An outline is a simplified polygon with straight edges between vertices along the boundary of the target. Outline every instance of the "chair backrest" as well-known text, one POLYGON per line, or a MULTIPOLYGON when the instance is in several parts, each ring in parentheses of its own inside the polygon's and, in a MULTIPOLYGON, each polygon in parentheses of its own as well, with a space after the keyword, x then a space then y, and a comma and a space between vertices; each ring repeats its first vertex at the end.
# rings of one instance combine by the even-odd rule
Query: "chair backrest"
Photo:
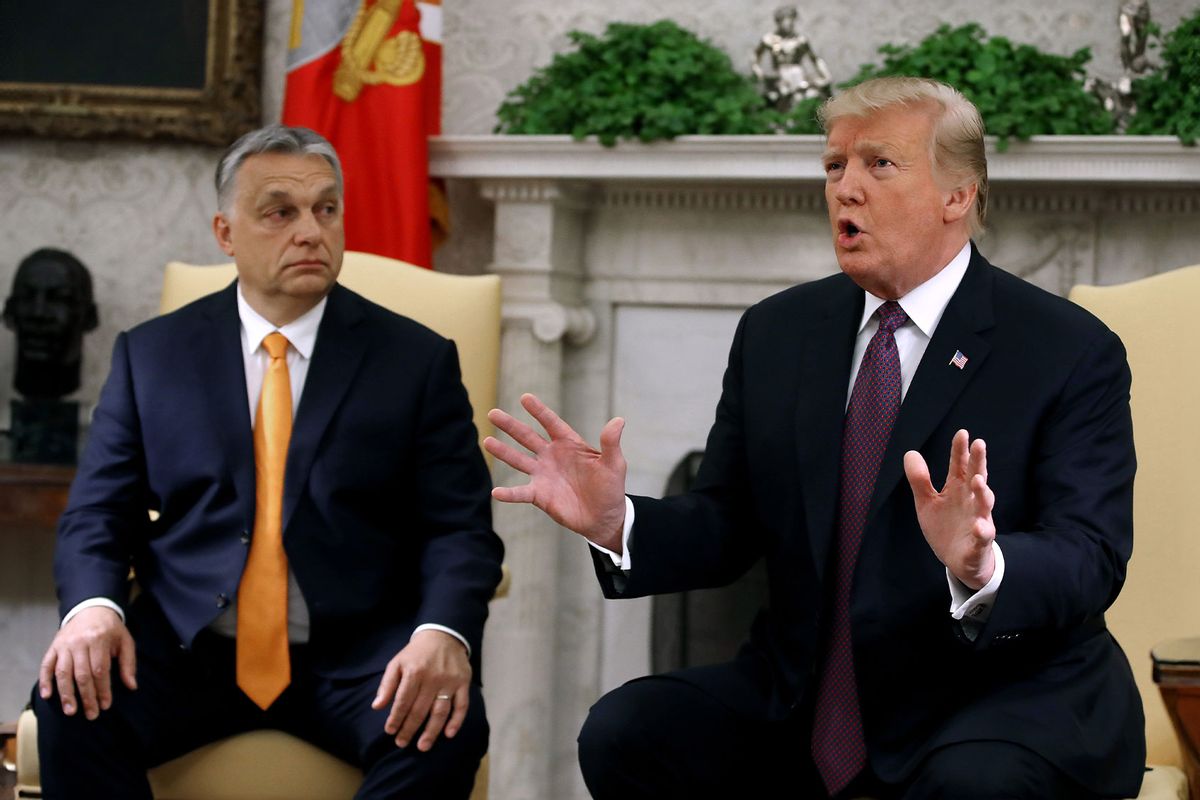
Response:
POLYGON ((1131 400, 1138 465, 1134 495, 1134 549, 1124 589, 1107 616, 1110 628, 1130 659, 1146 709, 1148 761, 1158 764, 1181 764, 1173 730, 1152 677, 1150 649, 1160 641, 1200 633, 1200 593, 1195 590, 1200 563, 1200 409, 1200 340, 1190 334, 1200 302, 1200 268, 1199 264, 1125 284, 1105 287, 1075 286, 1070 298, 1096 315, 1120 336, 1126 347, 1132 374, 1131 400))
MULTIPOLYGON (((421 323, 457 343, 464 384, 472 404, 475 424, 481 440, 493 431, 485 415, 496 403, 500 341, 500 279, 497 275, 461 276, 438 273, 385 257, 352 251, 345 252, 339 282, 380 305, 421 323)), ((165 313, 226 286, 237 276, 234 263, 201 267, 172 261, 166 267, 159 311, 165 313)))

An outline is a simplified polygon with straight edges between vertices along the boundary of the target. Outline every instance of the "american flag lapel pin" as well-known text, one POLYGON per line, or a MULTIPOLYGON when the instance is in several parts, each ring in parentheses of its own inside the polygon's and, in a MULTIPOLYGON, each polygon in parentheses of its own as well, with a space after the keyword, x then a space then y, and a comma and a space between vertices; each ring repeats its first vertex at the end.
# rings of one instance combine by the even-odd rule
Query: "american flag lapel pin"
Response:
POLYGON ((959 350, 956 350, 955 354, 950 360, 949 364, 954 366, 961 370, 964 368, 968 360, 966 356, 959 350))

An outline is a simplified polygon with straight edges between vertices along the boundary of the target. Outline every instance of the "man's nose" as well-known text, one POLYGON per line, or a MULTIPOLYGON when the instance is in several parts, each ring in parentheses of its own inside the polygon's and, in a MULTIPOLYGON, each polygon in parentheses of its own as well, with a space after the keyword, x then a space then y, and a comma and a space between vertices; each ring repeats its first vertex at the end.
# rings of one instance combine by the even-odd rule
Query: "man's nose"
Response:
POLYGON ((842 203, 861 203, 863 199, 863 168, 852 163, 848 163, 842 170, 841 174, 835 183, 834 190, 835 199, 842 203))
POLYGON ((293 236, 296 243, 301 244, 310 244, 320 239, 320 225, 313 212, 310 210, 300 212, 293 230, 293 236))

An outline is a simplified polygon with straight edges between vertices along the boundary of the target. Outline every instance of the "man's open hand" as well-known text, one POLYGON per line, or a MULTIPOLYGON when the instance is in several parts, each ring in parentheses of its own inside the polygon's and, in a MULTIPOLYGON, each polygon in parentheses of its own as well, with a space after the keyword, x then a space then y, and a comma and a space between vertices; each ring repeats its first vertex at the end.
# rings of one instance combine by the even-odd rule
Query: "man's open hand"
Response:
POLYGON ((522 405, 546 432, 548 439, 501 409, 492 409, 488 415, 490 421, 529 452, 522 451, 492 437, 485 438, 484 446, 492 455, 531 478, 526 485, 493 488, 492 496, 501 502, 533 504, 562 526, 613 552, 620 553, 625 513, 625 480, 627 467, 620 448, 620 438, 625 422, 619 418, 611 419, 600 432, 600 450, 592 447, 552 410, 531 393, 521 397, 522 405))
POLYGON ((117 659, 122 682, 131 690, 136 690, 136 658, 134 640, 118 614, 108 607, 89 607, 80 611, 59 630, 41 662, 39 674, 39 692, 42 699, 49 700, 56 684, 63 712, 67 715, 74 715, 81 704, 86 719, 93 720, 112 705, 111 667, 113 659, 117 659))
POLYGON ((953 438, 946 484, 940 493, 932 485, 927 464, 917 451, 908 451, 904 457, 904 468, 914 497, 919 523, 926 539, 937 557, 959 581, 974 590, 982 588, 991 578, 995 568, 994 553, 992 547, 996 532, 992 517, 995 496, 987 484, 986 443, 981 439, 970 442, 967 430, 959 430, 953 438))

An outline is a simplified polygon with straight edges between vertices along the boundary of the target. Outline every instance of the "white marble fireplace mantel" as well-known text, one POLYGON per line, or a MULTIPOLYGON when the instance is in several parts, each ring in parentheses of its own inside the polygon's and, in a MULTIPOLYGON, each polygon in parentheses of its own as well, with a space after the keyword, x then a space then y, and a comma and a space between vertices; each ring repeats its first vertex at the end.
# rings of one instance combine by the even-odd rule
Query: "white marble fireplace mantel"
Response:
MULTIPOLYGON (((537 392, 593 443, 607 418, 619 414, 628 420, 622 446, 629 465, 627 487, 632 493, 660 495, 673 468, 690 450, 703 450, 733 329, 742 310, 772 292, 835 272, 822 186, 821 137, 688 137, 656 144, 622 143, 613 148, 557 136, 454 136, 434 139, 430 172, 475 187, 495 214, 473 224, 492 228, 493 254, 485 268, 504 277, 504 319, 500 403, 514 410, 523 391, 537 392)), ((495 603, 486 641, 484 682, 492 728, 492 797, 496 800, 586 798, 575 759, 575 737, 590 704, 604 691, 651 668, 651 601, 602 601, 584 545, 533 509, 499 505, 495 517, 514 577, 510 598, 495 603)), ((994 263, 1061 295, 1076 283, 1115 283, 1200 261, 1200 151, 1166 137, 1039 137, 998 152, 990 145, 989 231, 978 244, 994 263)), ((510 486, 520 479, 498 463, 496 483, 510 486)))
MULTIPOLYGON (((672 141, 651 143, 621 142, 609 149, 593 139, 576 141, 567 136, 446 136, 433 139, 431 151, 431 173, 442 177, 483 179, 514 178, 604 181, 625 180, 662 180, 696 182, 747 181, 770 183, 824 180, 819 159, 825 143, 821 136, 684 136, 672 141)), ((1026 142, 1012 141, 1004 152, 997 151, 994 139, 989 144, 989 174, 994 182, 1031 183, 1060 182, 1129 185, 1165 184, 1177 186, 1200 186, 1200 148, 1183 146, 1177 138, 1164 136, 1037 136, 1026 142)))

